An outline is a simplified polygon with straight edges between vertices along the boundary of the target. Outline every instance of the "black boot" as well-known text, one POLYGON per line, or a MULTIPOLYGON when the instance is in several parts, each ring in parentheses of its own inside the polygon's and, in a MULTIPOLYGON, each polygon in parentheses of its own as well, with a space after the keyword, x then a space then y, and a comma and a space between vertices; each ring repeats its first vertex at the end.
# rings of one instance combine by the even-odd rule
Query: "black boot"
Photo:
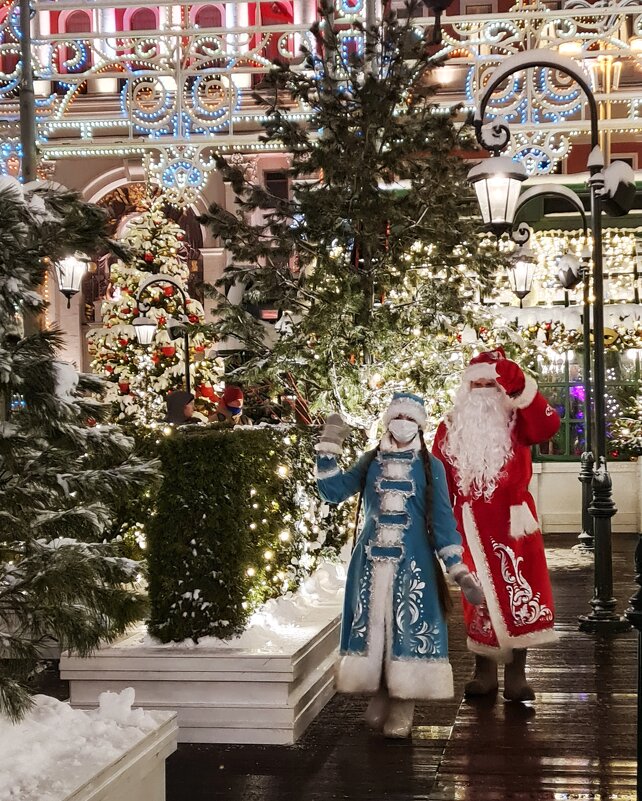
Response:
POLYGON ((531 701, 535 699, 535 693, 526 681, 525 672, 527 653, 527 649, 513 649, 513 657, 512 662, 505 664, 504 681, 504 698, 509 701, 515 701, 520 702, 531 701))
POLYGON ((493 659, 479 655, 475 655, 475 668, 473 677, 465 686, 465 694, 468 697, 481 696, 496 692, 498 687, 497 668, 497 664, 493 659))

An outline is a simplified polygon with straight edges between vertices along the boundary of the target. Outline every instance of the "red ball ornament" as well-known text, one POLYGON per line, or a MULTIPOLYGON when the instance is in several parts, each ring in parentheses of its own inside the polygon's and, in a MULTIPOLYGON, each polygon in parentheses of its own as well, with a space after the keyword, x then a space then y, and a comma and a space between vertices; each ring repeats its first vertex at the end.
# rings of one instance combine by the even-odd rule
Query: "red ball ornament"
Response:
POLYGON ((168 286, 163 288, 163 293, 166 297, 170 297, 174 294, 174 290, 172 286, 168 286))
POLYGON ((199 322, 199 316, 193 313, 188 314, 188 321, 194 324, 199 322))
POLYGON ((166 345, 161 348, 161 352, 164 356, 169 357, 173 356, 175 354, 176 350, 175 346, 171 345, 166 345))
POLYGON ((197 345, 194 347, 194 351, 198 353, 204 353, 205 351, 205 346, 203 345, 197 345))
POLYGON ((144 258, 143 256, 145 262, 150 263, 154 261, 154 254, 148 251, 144 254, 144 258))
POLYGON ((119 391, 123 394, 128 394, 130 386, 128 382, 119 382, 118 385, 119 391))
POLYGON ((95 418, 91 417, 87 418, 86 423, 88 427, 92 427, 96 426, 97 422, 95 418))
POLYGON ((112 365, 108 364, 105 367, 105 371, 109 373, 112 373, 114 368, 113 367, 112 365))
POLYGON ((127 338, 122 337, 118 339, 118 343, 121 347, 125 347, 128 345, 129 341, 127 338))
POLYGON ((159 353, 153 353, 151 357, 151 361, 155 364, 158 364, 160 357, 158 354, 159 353))
POLYGON ((165 325, 166 321, 166 317, 162 315, 161 314, 158 318, 157 322, 159 326, 161 326, 165 325))
POLYGON ((184 238, 184 234, 180 233, 178 233, 176 237, 178 241, 183 241, 185 237, 184 238))
POLYGON ((139 311, 138 308, 135 307, 131 309, 131 313, 133 316, 137 316, 139 315, 139 311))

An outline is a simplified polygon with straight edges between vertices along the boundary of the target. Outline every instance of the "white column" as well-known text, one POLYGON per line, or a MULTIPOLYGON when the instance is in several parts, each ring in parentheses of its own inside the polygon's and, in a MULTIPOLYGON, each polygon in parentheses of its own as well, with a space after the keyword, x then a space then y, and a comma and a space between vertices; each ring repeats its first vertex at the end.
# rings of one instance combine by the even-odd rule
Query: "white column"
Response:
MULTIPOLYGON (((102 8, 95 11, 98 18, 98 31, 101 33, 116 33, 116 19, 115 8, 102 8)), ((118 93, 118 78, 96 78, 93 82, 95 94, 106 94, 113 95, 118 93)), ((106 60, 116 57, 116 37, 97 40, 97 45, 104 50, 106 60)))
MULTIPOLYGON (((51 34, 50 11, 40 11, 35 17, 32 26, 34 30, 35 39, 51 34)), ((34 91, 37 96, 48 96, 52 90, 52 85, 51 81, 45 80, 34 80, 34 91)), ((37 48, 38 59, 43 66, 48 64, 50 56, 50 47, 47 45, 39 45, 37 48)))

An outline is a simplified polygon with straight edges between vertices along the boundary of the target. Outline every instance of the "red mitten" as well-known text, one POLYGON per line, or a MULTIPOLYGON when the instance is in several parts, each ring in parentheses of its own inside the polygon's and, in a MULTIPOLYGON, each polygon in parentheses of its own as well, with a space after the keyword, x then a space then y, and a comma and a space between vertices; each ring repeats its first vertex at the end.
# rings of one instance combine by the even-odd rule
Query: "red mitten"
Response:
POLYGON ((500 359, 495 364, 497 376, 497 382, 509 397, 514 397, 522 392, 525 387, 525 376, 521 368, 514 361, 507 359, 500 359))

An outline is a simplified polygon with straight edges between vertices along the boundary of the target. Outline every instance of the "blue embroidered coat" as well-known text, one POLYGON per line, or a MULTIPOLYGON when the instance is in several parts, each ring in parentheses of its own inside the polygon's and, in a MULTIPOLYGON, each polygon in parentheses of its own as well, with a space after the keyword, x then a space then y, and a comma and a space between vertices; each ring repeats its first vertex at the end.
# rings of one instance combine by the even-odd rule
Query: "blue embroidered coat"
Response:
MULTIPOLYGON (((382 447, 373 461, 372 454, 366 454, 344 473, 339 469, 334 454, 320 453, 317 459, 318 490, 326 502, 338 504, 360 491, 366 469, 363 503, 364 522, 355 545, 348 571, 343 613, 337 687, 340 692, 376 692, 383 679, 392 697, 412 699, 450 698, 453 694, 452 672, 448 658, 448 636, 446 623, 439 605, 434 563, 426 534, 425 513, 425 495, 426 481, 424 465, 419 449, 387 450, 382 447)), ((444 467, 438 460, 430 456, 433 480, 433 531, 438 554, 449 569, 462 562, 462 546, 449 499, 444 467)))

